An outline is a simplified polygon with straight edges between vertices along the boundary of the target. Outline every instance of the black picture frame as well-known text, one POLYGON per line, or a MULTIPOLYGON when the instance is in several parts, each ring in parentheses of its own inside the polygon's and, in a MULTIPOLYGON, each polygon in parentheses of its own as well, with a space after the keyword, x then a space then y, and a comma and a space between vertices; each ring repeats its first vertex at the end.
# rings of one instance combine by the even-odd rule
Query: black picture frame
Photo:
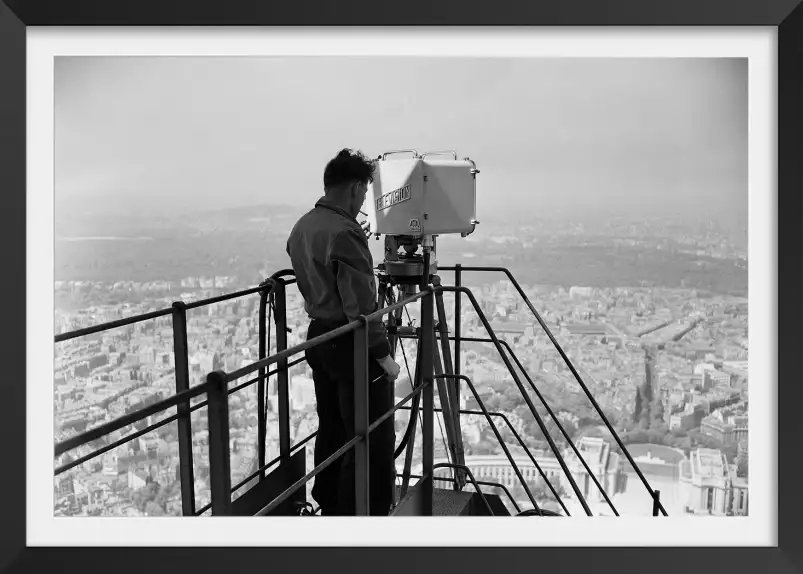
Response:
POLYGON ((677 0, 662 3, 624 0, 535 3, 503 1, 476 3, 451 0, 382 5, 374 2, 288 2, 129 0, 5 0, 0 5, 0 186, 2 197, 3 292, 4 314, 0 435, 4 447, 0 475, 0 514, 4 526, 0 544, 0 567, 10 572, 131 572, 307 570, 335 567, 355 571, 411 572, 424 569, 529 571, 542 568, 571 571, 595 567, 613 571, 681 572, 714 569, 719 572, 803 572, 803 443, 801 375, 802 264, 803 164, 802 132, 803 8, 799 0, 677 0), (325 548, 311 549, 277 548, 26 548, 26 413, 26 42, 26 26, 157 25, 453 25, 622 26, 626 25, 695 26, 778 26, 778 454, 778 548, 638 548, 639 540, 629 540, 630 548, 325 548))

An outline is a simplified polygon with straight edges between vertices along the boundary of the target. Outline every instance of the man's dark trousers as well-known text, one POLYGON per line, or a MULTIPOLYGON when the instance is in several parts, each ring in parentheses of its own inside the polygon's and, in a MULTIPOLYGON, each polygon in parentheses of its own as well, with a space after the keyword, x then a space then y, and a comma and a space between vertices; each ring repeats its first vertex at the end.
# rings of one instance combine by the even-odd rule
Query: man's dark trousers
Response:
MULTIPOLYGON (((307 350, 305 354, 313 373, 319 423, 318 433, 315 440, 314 460, 316 467, 354 436, 354 359, 353 332, 340 337, 307 350)), ((393 416, 370 433, 369 450, 370 515, 388 515, 393 499, 395 468, 393 456, 395 436, 393 416)), ((320 506, 322 515, 355 515, 355 483, 354 452, 353 447, 315 477, 312 496, 320 506)), ((393 385, 384 376, 384 371, 377 361, 369 358, 369 425, 393 406, 393 385)), ((306 338, 310 340, 342 325, 312 320, 306 338)))

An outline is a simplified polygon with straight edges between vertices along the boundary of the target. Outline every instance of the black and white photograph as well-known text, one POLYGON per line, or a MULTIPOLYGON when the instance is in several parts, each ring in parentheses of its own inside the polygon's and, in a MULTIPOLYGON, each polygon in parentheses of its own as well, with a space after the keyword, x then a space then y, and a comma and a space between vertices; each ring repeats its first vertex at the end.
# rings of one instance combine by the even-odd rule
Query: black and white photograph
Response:
POLYGON ((259 528, 316 532, 384 525, 403 518, 459 518, 461 530, 517 517, 510 529, 565 530, 571 518, 605 518, 612 528, 643 519, 678 533, 700 532, 698 542, 733 540, 769 497, 768 454, 755 437, 770 437, 767 350, 756 351, 756 298, 753 287, 755 226, 769 220, 752 209, 758 189, 752 171, 752 61, 746 56, 599 55, 584 56, 287 54, 61 54, 52 59, 53 384, 52 389, 53 491, 37 493, 63 530, 71 524, 153 524, 167 534, 179 517, 217 526, 217 517, 262 518, 259 528))

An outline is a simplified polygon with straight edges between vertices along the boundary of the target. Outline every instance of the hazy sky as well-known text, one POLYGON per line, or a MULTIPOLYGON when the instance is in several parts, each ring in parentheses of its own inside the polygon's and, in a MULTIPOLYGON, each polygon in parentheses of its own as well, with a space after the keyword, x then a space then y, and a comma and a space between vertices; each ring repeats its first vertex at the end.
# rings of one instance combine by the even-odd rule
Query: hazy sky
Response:
POLYGON ((209 208, 277 202, 309 207, 321 193, 324 164, 342 147, 359 148, 372 157, 392 148, 453 149, 478 163, 478 215, 544 209, 573 202, 588 208, 609 205, 636 210, 719 210, 742 219, 747 214, 747 59, 559 59, 313 58, 208 58, 60 57, 55 66, 56 201, 73 203, 100 195, 111 205, 140 207, 147 210, 209 208))

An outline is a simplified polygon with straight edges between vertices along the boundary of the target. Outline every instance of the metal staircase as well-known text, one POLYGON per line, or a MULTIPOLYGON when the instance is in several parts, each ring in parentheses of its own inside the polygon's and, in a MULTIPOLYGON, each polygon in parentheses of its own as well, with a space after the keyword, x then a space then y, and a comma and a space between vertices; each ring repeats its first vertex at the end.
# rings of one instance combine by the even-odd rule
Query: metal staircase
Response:
POLYGON ((369 514, 367 491, 367 437, 375 427, 401 409, 416 409, 420 403, 422 447, 421 473, 404 476, 411 484, 392 511, 391 516, 430 515, 472 516, 476 515, 569 516, 569 510, 555 486, 505 414, 488 411, 472 380, 460 372, 461 342, 491 343, 506 367, 531 416, 543 434, 576 501, 588 516, 593 513, 575 477, 578 472, 588 477, 615 515, 619 516, 610 497, 508 343, 499 340, 472 292, 462 285, 462 272, 502 272, 507 276, 568 367, 627 460, 635 470, 653 501, 653 515, 666 515, 657 491, 653 490, 578 373, 512 274, 504 268, 453 266, 439 269, 456 273, 454 286, 431 286, 370 316, 289 348, 287 344, 286 287, 295 282, 291 271, 280 271, 255 288, 193 303, 176 302, 171 308, 59 335, 55 339, 56 343, 159 317, 172 316, 175 360, 176 393, 170 397, 55 444, 56 476, 171 422, 177 422, 183 515, 295 515, 306 505, 306 483, 352 448, 357 460, 357 515, 369 514), (315 432, 291 445, 288 369, 305 361, 302 351, 339 336, 355 337, 355 395, 368 396, 366 320, 392 313, 420 299, 422 305, 420 342, 423 356, 431 355, 434 346, 454 341, 454 373, 435 373, 431 361, 421 362, 421 383, 384 415, 369 425, 367 414, 356 413, 356 435, 319 466, 307 470, 304 453, 315 432), (186 311, 255 293, 259 295, 259 361, 231 372, 212 371, 201 384, 190 387, 186 311), (483 415, 532 507, 523 509, 503 483, 477 480, 469 467, 449 462, 436 464, 434 457, 434 425, 436 409, 434 387, 440 383, 452 385, 458 394, 467 387, 480 410, 459 409, 452 415, 483 415), (238 484, 231 486, 229 396, 257 384, 258 468, 238 484), (211 503, 196 509, 191 412, 208 408, 211 503), (504 423, 562 509, 562 513, 541 509, 496 423, 504 423), (277 388, 279 456, 266 462, 267 406, 267 380, 275 375, 277 388), (433 298, 437 291, 456 294, 453 337, 443 328, 436 337, 433 321, 433 298), (487 338, 461 338, 461 296, 466 295, 487 333, 487 338), (582 467, 574 472, 537 411, 532 393, 555 423, 582 467), (112 442, 108 436, 176 406, 176 414, 112 442), (64 454, 88 443, 102 444, 90 453, 64 463, 64 454), (276 325, 276 353, 269 356, 271 325, 276 325), (439 475, 438 471, 453 470, 453 478, 439 475), (466 476, 465 489, 456 477, 466 476), (233 499, 247 484, 251 488, 233 499), (206 397, 202 402, 191 403, 197 397, 206 397))

